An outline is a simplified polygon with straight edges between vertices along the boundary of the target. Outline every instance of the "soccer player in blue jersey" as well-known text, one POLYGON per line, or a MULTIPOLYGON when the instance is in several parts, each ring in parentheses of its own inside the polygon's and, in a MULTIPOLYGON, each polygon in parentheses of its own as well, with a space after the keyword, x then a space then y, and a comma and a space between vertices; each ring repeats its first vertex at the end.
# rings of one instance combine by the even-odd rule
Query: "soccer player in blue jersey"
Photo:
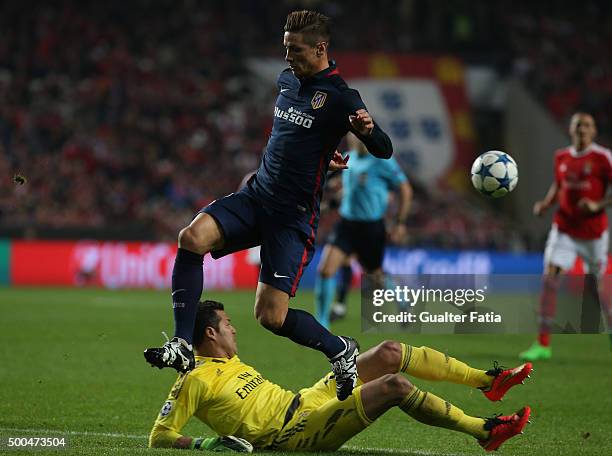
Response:
POLYGON ((330 361, 337 380, 337 395, 342 401, 350 395, 357 379, 356 364, 358 345, 352 338, 334 336, 310 314, 301 310, 289 308, 289 299, 295 295, 304 270, 312 259, 322 191, 328 171, 346 167, 336 149, 342 138, 350 131, 357 135, 372 155, 388 159, 392 154, 392 146, 389 138, 373 120, 356 90, 349 88, 327 55, 330 39, 329 18, 314 11, 295 11, 288 15, 284 30, 285 59, 289 66, 278 78, 279 93, 275 106, 272 132, 259 168, 244 189, 217 200, 201 210, 187 227, 179 232, 178 249, 172 276, 172 294, 175 322, 175 336, 162 347, 145 350, 145 359, 156 367, 172 367, 180 371, 189 371, 194 365, 192 343, 195 315, 203 286, 203 255, 209 252, 216 258, 261 244, 261 269, 256 293, 254 313, 261 325, 278 335, 288 338, 297 343, 323 352, 330 361))
POLYGON ((341 217, 324 249, 319 266, 315 290, 316 308, 316 317, 325 327, 329 327, 330 309, 336 285, 335 277, 338 270, 352 254, 356 255, 366 274, 371 274, 373 280, 380 283, 384 281, 382 266, 386 237, 386 231, 384 219, 389 199, 389 192, 396 190, 399 196, 399 208, 391 234, 391 239, 398 241, 406 235, 405 222, 410 210, 413 192, 406 176, 394 159, 382 160, 371 156, 361 141, 353 135, 349 135, 348 144, 351 149, 348 153, 350 167, 342 173, 342 198, 339 211, 341 217))

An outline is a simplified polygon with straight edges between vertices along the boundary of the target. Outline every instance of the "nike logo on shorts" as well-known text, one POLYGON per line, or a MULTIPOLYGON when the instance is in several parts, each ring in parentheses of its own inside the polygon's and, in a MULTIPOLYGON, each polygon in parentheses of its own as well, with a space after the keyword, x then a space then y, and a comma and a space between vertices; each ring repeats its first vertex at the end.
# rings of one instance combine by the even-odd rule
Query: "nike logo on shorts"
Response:
POLYGON ((171 294, 171 296, 173 296, 177 293, 182 291, 186 291, 186 289, 180 289, 173 291, 171 294))
POLYGON ((288 276, 284 275, 280 275, 276 272, 274 272, 274 277, 277 278, 291 278, 288 276))

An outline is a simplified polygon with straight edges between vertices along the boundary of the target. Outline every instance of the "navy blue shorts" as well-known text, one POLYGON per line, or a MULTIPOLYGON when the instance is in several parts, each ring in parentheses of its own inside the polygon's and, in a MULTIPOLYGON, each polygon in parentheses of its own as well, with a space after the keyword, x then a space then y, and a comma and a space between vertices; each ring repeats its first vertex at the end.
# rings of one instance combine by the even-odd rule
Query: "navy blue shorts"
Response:
POLYGON ((261 265, 259 281, 268 284, 294 297, 304 270, 312 259, 314 252, 314 241, 315 233, 313 229, 301 229, 284 222, 284 215, 267 209, 256 199, 241 191, 224 197, 215 201, 200 211, 211 215, 218 223, 223 233, 224 243, 223 248, 211 252, 212 257, 216 259, 238 251, 261 245, 260 257, 261 265))
POLYGON ((337 223, 328 241, 331 244, 337 247, 348 255, 356 253, 359 261, 362 266, 366 271, 370 272, 382 267, 383 262, 386 238, 386 232, 385 225, 383 220, 369 221, 352 221, 341 218, 337 223))

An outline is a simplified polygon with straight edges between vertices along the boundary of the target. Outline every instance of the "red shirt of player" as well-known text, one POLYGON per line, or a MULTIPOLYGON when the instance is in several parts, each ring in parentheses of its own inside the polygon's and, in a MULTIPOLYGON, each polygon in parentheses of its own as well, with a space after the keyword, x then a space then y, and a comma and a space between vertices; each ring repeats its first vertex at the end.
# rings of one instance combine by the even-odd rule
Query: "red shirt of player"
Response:
POLYGON ((557 196, 559 205, 554 217, 554 222, 560 231, 578 239, 592 239, 599 238, 604 231, 608 229, 608 222, 605 209, 591 215, 578 206, 578 202, 584 198, 599 201, 605 197, 609 183, 612 179, 612 152, 594 142, 584 151, 578 154, 573 146, 558 150, 555 155, 554 164, 555 181, 558 187, 558 192, 557 196))

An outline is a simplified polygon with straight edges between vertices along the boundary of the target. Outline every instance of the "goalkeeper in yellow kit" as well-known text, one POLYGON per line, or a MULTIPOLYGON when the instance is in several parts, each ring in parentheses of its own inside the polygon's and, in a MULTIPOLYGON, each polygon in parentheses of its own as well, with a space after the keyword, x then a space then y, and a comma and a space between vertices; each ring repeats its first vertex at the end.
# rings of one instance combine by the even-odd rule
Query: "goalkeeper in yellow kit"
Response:
POLYGON ((329 373, 310 388, 305 388, 296 393, 286 390, 266 379, 251 366, 244 363, 237 357, 236 333, 220 302, 207 301, 199 303, 193 339, 196 350, 196 367, 192 371, 180 374, 158 416, 150 435, 149 447, 157 447, 249 451, 253 448, 310 451, 334 451, 392 407, 398 407, 411 417, 426 424, 461 432, 474 436, 485 450, 495 450, 506 440, 522 432, 530 416, 530 407, 525 407, 511 415, 485 419, 471 416, 443 399, 417 388, 404 374, 417 378, 450 382, 480 389, 490 401, 500 400, 511 387, 524 381, 532 370, 530 362, 510 370, 496 367, 487 371, 477 369, 428 347, 414 347, 393 341, 386 341, 360 355, 357 362, 359 381, 351 396, 342 402, 337 399, 333 374, 329 373), (191 416, 196 416, 220 436, 232 437, 202 439, 182 435, 181 430, 191 416))

